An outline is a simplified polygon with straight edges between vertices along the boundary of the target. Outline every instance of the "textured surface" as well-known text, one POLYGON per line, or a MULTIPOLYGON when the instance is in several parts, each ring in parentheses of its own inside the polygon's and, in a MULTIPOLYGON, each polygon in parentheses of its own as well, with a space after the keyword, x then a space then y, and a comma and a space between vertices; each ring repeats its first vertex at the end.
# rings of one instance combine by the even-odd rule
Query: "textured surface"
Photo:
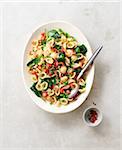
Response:
POLYGON ((120 49, 119 45, 120 41, 119 36, 119 3, 69 3, 61 3, 52 3, 29 4, 25 3, 11 6, 6 4, 3 8, 3 19, 2 23, 3 27, 3 61, 2 65, 3 79, 2 98, 0 99, 1 103, 0 129, 2 129, 2 133, 0 133, 0 147, 9 150, 15 148, 15 150, 25 149, 34 149, 38 148, 42 150, 49 150, 58 149, 63 150, 67 149, 76 150, 119 150, 120 129, 119 121, 120 117, 120 93, 119 89, 120 85, 119 81, 120 77, 119 75, 120 66, 119 62, 120 58, 120 49), (96 67, 95 78, 93 88, 86 102, 79 108, 75 111, 64 115, 56 115, 50 114, 41 110, 34 104, 25 90, 22 79, 21 73, 22 55, 27 41, 31 34, 40 24, 53 19, 68 21, 79 27, 91 43, 92 48, 96 48, 99 44, 103 43, 104 48, 101 54, 96 61, 96 67), (96 128, 90 128, 85 125, 82 120, 82 113, 84 109, 91 105, 94 101, 101 110, 102 110, 104 117, 102 124, 96 128))

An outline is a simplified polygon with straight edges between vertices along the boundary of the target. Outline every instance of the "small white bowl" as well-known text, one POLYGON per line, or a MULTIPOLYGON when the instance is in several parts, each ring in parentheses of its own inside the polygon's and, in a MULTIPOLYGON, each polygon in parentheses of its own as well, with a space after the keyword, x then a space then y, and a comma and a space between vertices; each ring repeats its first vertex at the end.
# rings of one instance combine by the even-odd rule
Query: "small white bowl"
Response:
MULTIPOLYGON (((32 84, 30 80, 30 76, 27 71, 27 67, 26 65, 28 61, 28 59, 27 58, 29 49, 31 49, 31 43, 32 41, 40 36, 40 32, 46 31, 45 30, 45 29, 48 31, 55 28, 60 28, 72 35, 78 40, 78 42, 83 44, 87 47, 88 51, 86 55, 88 59, 91 57, 92 53, 92 51, 89 43, 86 38, 80 30, 76 27, 70 23, 68 23, 64 21, 52 21, 54 22, 49 22, 42 25, 34 32, 32 34, 28 42, 24 51, 22 66, 22 72, 25 85, 26 88, 33 101, 41 108, 46 111, 53 113, 61 114, 62 113, 67 113, 72 111, 79 107, 86 99, 88 95, 89 94, 93 83, 94 75, 94 64, 92 67, 89 71, 86 81, 86 91, 82 94, 79 96, 78 100, 75 101, 66 106, 57 107, 53 105, 51 105, 47 103, 40 98, 35 95, 30 89, 30 87, 32 84)), ((85 27, 84 28, 85 30, 85 27)))
POLYGON ((97 126, 101 123, 103 118, 102 113, 98 108, 94 107, 90 107, 86 109, 85 110, 83 113, 83 119, 84 123, 91 127, 93 127, 97 126), (92 110, 96 111, 98 115, 97 119, 94 123, 90 122, 90 120, 88 118, 88 114, 89 114, 91 110, 92 110))

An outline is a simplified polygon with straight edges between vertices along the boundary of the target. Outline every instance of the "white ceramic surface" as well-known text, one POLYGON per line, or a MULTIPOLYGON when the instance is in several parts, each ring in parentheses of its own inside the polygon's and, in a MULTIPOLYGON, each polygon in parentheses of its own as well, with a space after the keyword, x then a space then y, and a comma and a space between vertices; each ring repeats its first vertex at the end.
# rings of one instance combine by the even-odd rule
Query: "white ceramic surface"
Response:
POLYGON ((71 24, 67 22, 63 21, 52 21, 54 22, 49 22, 42 25, 34 32, 28 42, 24 53, 23 60, 23 70, 24 80, 26 88, 29 93, 29 94, 35 103, 41 108, 49 112, 56 113, 66 113, 72 111, 77 108, 84 102, 88 95, 92 86, 93 81, 94 77, 94 65, 93 65, 88 74, 86 81, 86 91, 82 94, 79 96, 78 100, 74 101, 74 102, 69 104, 65 106, 58 107, 54 105, 49 105, 51 104, 47 103, 40 98, 35 95, 30 89, 31 85, 32 87, 32 82, 31 82, 29 73, 27 71, 27 67, 26 65, 28 61, 28 56, 27 58, 28 53, 31 48, 32 44, 31 44, 34 39, 38 39, 39 35, 40 37, 40 32, 44 32, 46 28, 47 32, 48 31, 55 28, 60 28, 64 30, 64 31, 69 33, 69 34, 73 36, 77 39, 79 43, 83 44, 87 47, 88 51, 86 55, 88 59, 89 58, 90 58, 92 54, 91 48, 87 40, 83 34, 78 28, 71 24))
POLYGON ((91 127, 95 127, 99 125, 102 121, 103 118, 101 110, 94 106, 92 106, 88 107, 88 108, 84 110, 83 115, 83 120, 85 124, 91 127), (98 116, 97 115, 97 120, 93 123, 89 121, 88 116, 90 110, 95 110, 96 111, 98 116))

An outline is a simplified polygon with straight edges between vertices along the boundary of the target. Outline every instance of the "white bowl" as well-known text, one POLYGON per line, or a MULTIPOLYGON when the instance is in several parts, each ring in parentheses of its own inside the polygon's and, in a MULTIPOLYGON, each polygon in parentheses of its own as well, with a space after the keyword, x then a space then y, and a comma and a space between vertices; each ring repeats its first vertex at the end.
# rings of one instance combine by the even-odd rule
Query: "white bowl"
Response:
POLYGON ((103 112, 99 111, 101 110, 96 107, 90 107, 86 109, 85 110, 83 113, 83 119, 84 123, 91 127, 93 127, 97 126, 101 123, 103 118, 102 113, 103 112), (91 110, 92 110, 96 111, 98 115, 97 119, 94 123, 90 122, 89 118, 88 120, 88 115, 90 111, 91 110))
MULTIPOLYGON (((77 39, 79 43, 83 43, 87 47, 88 51, 86 55, 89 59, 92 54, 91 48, 89 44, 89 43, 83 34, 78 28, 71 24, 63 21, 55 21, 53 22, 49 22, 42 25, 33 33, 28 42, 25 49, 23 59, 23 65, 22 67, 23 77, 25 85, 26 88, 33 101, 41 108, 46 111, 53 113, 66 113, 74 110, 80 106, 86 99, 91 89, 93 83, 94 75, 94 64, 91 68, 88 74, 86 81, 86 92, 85 92, 79 96, 78 100, 75 101, 65 106, 57 107, 53 105, 51 105, 45 102, 40 98, 35 95, 30 89, 32 83, 30 79, 30 75, 28 74, 26 65, 27 63, 27 54, 30 48, 31 48, 31 44, 32 40, 38 38, 40 34, 40 32, 42 32, 46 30, 50 30, 56 28, 60 28, 67 32, 73 36, 77 39)), ((84 29, 85 31, 85 26, 84 29)))

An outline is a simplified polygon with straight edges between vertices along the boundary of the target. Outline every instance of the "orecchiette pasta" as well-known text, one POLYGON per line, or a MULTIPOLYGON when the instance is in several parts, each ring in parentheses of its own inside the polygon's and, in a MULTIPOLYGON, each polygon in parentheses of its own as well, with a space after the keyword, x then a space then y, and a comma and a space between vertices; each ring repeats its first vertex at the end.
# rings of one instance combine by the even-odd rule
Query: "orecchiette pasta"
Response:
POLYGON ((53 59, 51 58, 45 58, 46 62, 50 64, 54 63, 53 62, 53 59))
POLYGON ((79 92, 82 93, 86 91, 86 88, 82 88, 84 89, 79 89, 79 92))
POLYGON ((61 97, 60 102, 62 105, 67 105, 68 103, 68 99, 64 98, 62 98, 61 97))
POLYGON ((62 74, 65 74, 67 70, 67 67, 65 66, 61 66, 60 71, 62 74))
POLYGON ((39 81, 36 85, 36 89, 39 91, 42 91, 42 87, 40 82, 39 81))
POLYGON ((46 90, 48 86, 48 83, 44 81, 44 82, 41 83, 41 88, 42 90, 46 90))
POLYGON ((40 33, 40 37, 38 39, 34 39, 32 42, 32 47, 30 51, 29 50, 28 58, 29 60, 27 64, 27 69, 31 77, 33 84, 30 89, 39 97, 42 97, 43 100, 58 107, 62 105, 66 105, 77 100, 78 96, 84 92, 85 92, 86 86, 86 78, 84 74, 85 79, 80 78, 77 82, 77 77, 79 73, 84 66, 87 62, 87 58, 85 55, 87 51, 87 47, 83 44, 79 45, 76 39, 72 36, 60 29, 52 29, 52 30, 40 33), (79 90, 76 96, 71 99, 68 98, 68 96, 71 92, 71 90, 75 88, 79 86, 79 90))
POLYGON ((40 77, 42 79, 46 78, 47 76, 45 72, 40 72, 39 78, 40 77))
POLYGON ((54 89, 55 94, 57 97, 60 93, 60 90, 58 86, 55 86, 54 89))

